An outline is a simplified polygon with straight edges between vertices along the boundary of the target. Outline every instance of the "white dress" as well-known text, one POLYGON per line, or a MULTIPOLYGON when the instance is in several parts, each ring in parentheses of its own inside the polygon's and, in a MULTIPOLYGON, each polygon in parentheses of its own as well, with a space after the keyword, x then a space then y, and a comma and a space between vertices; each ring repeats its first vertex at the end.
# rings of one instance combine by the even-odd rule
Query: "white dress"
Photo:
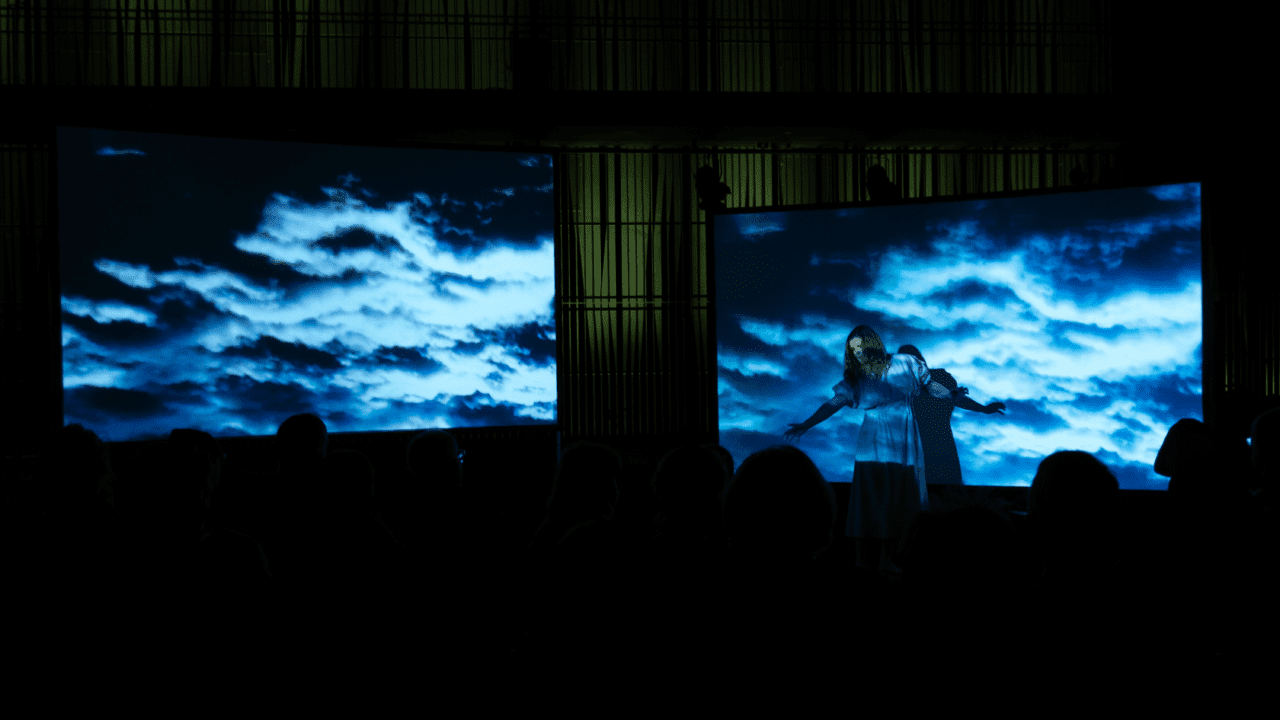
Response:
POLYGON ((850 407, 866 410, 858 439, 846 532, 846 536, 887 539, 901 537, 911 521, 928 502, 923 449, 913 412, 912 398, 929 391, 930 371, 924 363, 912 355, 898 354, 891 356, 889 368, 882 377, 866 376, 859 382, 858 393, 844 381, 833 387, 834 399, 850 407))

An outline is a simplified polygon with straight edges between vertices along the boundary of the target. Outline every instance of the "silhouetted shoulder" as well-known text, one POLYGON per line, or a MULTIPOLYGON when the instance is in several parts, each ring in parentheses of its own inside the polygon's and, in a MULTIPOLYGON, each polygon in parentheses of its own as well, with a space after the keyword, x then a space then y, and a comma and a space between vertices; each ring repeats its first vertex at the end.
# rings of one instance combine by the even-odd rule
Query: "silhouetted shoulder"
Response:
POLYGON ((947 370, 938 368, 940 369, 931 369, 930 374, 931 380, 940 384, 950 390, 958 389, 958 382, 947 370))

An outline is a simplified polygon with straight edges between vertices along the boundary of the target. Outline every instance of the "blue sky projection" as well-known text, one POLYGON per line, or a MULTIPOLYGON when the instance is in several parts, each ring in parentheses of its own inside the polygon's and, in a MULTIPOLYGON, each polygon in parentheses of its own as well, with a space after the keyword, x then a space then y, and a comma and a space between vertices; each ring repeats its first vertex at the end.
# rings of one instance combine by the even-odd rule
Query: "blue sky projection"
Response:
POLYGON ((551 173, 549 156, 273 143, 61 128, 58 137, 65 416, 114 441, 165 435, 174 427, 199 427, 217 435, 272 434, 285 416, 316 411, 334 432, 555 422, 556 398, 551 173))
MULTIPOLYGON (((1201 386, 1202 313, 1199 184, 1190 184, 957 203, 722 216, 716 222, 717 323, 721 441, 739 460, 767 445, 781 443, 788 423, 802 422, 826 399, 841 376, 844 337, 857 324, 874 326, 891 352, 906 343, 919 347, 930 367, 947 369, 980 405, 999 400, 1009 406, 1005 416, 955 410, 952 418, 965 484, 1028 485, 1040 460, 1059 449, 1091 451, 1112 468, 1125 489, 1164 489, 1168 482, 1150 469, 1167 429, 1181 417, 1202 419, 1201 386)), ((846 408, 798 440, 832 482, 848 482, 862 412, 846 408)))

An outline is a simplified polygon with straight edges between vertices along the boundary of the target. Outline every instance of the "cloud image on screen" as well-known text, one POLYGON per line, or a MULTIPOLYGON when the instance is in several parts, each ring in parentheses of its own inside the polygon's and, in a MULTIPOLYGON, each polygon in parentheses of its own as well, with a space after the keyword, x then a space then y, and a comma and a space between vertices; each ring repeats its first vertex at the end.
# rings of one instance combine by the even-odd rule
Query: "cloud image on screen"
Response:
MULTIPOLYGON (((1042 458, 1058 450, 1085 450, 1107 463, 1125 489, 1166 489, 1168 480, 1153 473, 1153 462, 1168 429, 1180 418, 1202 419, 1202 310, 1200 185, 1187 184, 959 202, 724 215, 715 224, 719 428, 721 441, 738 460, 769 445, 781 444, 789 423, 802 423, 829 398, 842 375, 845 337, 863 323, 877 330, 890 354, 907 344, 917 346, 930 369, 946 369, 977 404, 1005 403, 1004 415, 955 409, 950 418, 965 485, 1029 485, 1042 458)), ((863 411, 846 407, 796 440, 831 482, 850 482, 863 411)))
POLYGON ((292 413, 315 412, 333 432, 555 423, 557 411, 550 157, 524 154, 313 145, 60 128, 58 161, 65 422, 84 424, 110 441, 163 437, 174 427, 196 427, 222 436, 271 434, 292 413))

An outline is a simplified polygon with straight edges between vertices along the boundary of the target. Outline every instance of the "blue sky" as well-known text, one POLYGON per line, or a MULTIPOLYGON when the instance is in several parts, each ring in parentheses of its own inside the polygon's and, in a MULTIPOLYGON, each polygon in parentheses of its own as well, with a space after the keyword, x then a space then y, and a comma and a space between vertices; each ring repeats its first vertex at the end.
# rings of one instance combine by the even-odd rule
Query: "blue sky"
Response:
POLYGON ((334 432, 555 422, 556 399, 551 157, 518 154, 310 145, 61 128, 58 135, 65 420, 83 423, 111 441, 166 435, 173 427, 199 427, 217 435, 272 434, 283 419, 297 412, 317 412, 334 432))
MULTIPOLYGON (((868 324, 877 330, 891 353, 904 343, 918 346, 930 367, 947 369, 980 405, 999 400, 1009 406, 1005 416, 956 410, 951 418, 966 484, 1028 485, 1040 460, 1059 449, 1091 451, 1110 466, 1126 489, 1163 489, 1168 483, 1150 469, 1167 429, 1181 417, 1202 419, 1201 386, 1202 311, 1199 184, 1191 184, 964 202, 726 215, 716 221, 718 384, 721 441, 738 460, 767 445, 780 443, 788 423, 802 422, 826 399, 841 376, 844 338, 855 325, 868 324)), ((862 411, 845 409, 798 440, 832 482, 849 481, 862 411)))

